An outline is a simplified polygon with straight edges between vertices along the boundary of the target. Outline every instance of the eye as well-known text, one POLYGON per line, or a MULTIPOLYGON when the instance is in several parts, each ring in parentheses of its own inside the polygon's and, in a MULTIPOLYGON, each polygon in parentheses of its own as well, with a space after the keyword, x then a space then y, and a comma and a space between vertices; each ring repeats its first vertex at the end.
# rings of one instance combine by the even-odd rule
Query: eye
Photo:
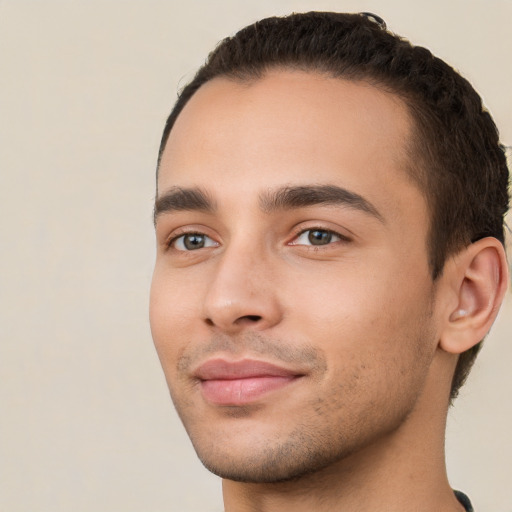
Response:
POLYGON ((170 246, 180 251, 191 251, 204 248, 211 247, 216 247, 218 244, 208 236, 200 233, 186 233, 176 238, 171 241, 170 246))
POLYGON ((294 239, 293 245, 300 245, 321 246, 326 245, 346 239, 340 235, 329 230, 314 228, 316 229, 312 229, 306 230, 299 234, 295 240, 294 239))

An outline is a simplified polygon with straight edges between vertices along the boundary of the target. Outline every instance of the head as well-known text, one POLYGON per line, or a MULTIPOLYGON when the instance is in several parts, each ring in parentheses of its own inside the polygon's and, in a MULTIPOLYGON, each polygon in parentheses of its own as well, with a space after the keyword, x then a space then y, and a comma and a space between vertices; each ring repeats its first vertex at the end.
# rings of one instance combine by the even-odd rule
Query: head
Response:
MULTIPOLYGON (((374 18, 356 14, 312 13, 262 20, 220 43, 189 85, 183 89, 165 127, 160 149, 156 214, 159 251, 152 294, 152 329, 174 402, 204 463, 227 478, 262 481, 272 468, 274 480, 292 478, 354 452, 397 429, 436 385, 432 370, 444 361, 438 342, 447 330, 447 308, 454 309, 448 320, 455 323, 484 298, 455 269, 473 264, 474 275, 491 275, 498 267, 503 271, 493 300, 499 303, 504 292, 503 219, 508 207, 508 170, 495 125, 471 85, 444 62, 384 29, 374 18), (247 454, 234 474, 227 474, 220 460, 227 455, 217 438, 235 439, 232 450, 247 454), (461 304, 445 291, 459 279, 461 304), (249 428, 256 451, 249 453, 243 439, 249 428), (292 469, 278 464, 290 455, 298 464, 292 469), (265 402, 267 394, 281 394, 284 402, 265 402), (496 254, 487 259, 474 256, 483 252, 496 254), (284 423, 278 429, 269 418, 284 423)), ((446 401, 455 395, 465 379, 481 343, 470 342, 456 359, 448 380, 446 401)), ((492 321, 491 314, 478 330, 483 336, 492 321)))
MULTIPOLYGON (((508 184, 509 176, 504 148, 500 143, 497 129, 490 115, 483 107, 480 97, 469 82, 443 61, 424 48, 412 44, 387 30, 381 19, 372 15, 313 12, 305 14, 296 14, 283 18, 268 18, 247 27, 219 44, 193 79, 182 91, 166 123, 159 150, 159 163, 172 127, 183 108, 202 85, 217 77, 224 77, 244 83, 256 80, 272 69, 294 69, 312 71, 333 77, 365 82, 398 96, 407 107, 413 121, 412 132, 407 147, 409 158, 407 171, 424 195, 429 211, 428 253, 432 279, 436 280, 442 272, 446 259, 463 247, 484 237, 494 237, 504 244, 504 217, 508 209, 508 184)), ((451 394, 455 399, 481 347, 480 343, 460 356, 454 376, 451 394)))

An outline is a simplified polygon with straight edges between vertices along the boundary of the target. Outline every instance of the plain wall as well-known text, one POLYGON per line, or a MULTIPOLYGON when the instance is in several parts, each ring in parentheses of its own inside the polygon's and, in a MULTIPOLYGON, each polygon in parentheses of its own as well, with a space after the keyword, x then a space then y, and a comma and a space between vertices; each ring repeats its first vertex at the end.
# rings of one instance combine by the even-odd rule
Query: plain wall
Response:
MULTIPOLYGON (((200 466, 172 406, 150 336, 147 307, 154 252, 152 209, 156 155, 163 124, 180 86, 184 85, 218 40, 263 16, 308 10, 373 11, 385 18, 389 28, 429 48, 460 70, 478 89, 501 130, 503 143, 512 144, 511 0, 450 0, 421 2, 402 0, 333 1, 291 0, 138 1, 104 0, 0 0, 0 512, 97 512, 222 511, 220 481, 200 466)), ((512 406, 510 396, 512 389, 512 304, 510 295, 467 383, 450 414, 447 441, 448 468, 452 485, 468 493, 479 511, 510 512, 512 406)))

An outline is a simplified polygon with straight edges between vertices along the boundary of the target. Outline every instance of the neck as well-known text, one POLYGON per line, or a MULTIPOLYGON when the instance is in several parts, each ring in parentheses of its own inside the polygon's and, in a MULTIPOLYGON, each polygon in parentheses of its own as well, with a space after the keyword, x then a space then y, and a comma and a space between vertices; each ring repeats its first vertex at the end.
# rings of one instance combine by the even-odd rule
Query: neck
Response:
POLYGON ((408 512, 412 510, 419 512, 458 512, 463 510, 454 495, 447 478, 444 453, 444 439, 448 399, 443 403, 425 399, 438 389, 439 382, 428 382, 414 410, 398 428, 340 461, 319 471, 289 482, 255 484, 223 480, 223 493, 226 512, 309 512, 313 509, 317 512, 373 512, 377 510, 392 510, 396 512, 408 512))

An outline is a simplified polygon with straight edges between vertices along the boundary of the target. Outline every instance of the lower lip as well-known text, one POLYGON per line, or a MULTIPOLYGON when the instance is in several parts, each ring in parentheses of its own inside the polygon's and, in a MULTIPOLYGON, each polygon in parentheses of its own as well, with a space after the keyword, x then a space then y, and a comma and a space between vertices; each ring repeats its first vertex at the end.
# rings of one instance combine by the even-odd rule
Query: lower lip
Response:
POLYGON ((297 379, 293 376, 288 377, 278 376, 262 376, 239 379, 221 380, 207 380, 201 382, 201 387, 204 398, 208 401, 216 405, 237 406, 244 405, 257 400, 268 393, 283 388, 297 379))

